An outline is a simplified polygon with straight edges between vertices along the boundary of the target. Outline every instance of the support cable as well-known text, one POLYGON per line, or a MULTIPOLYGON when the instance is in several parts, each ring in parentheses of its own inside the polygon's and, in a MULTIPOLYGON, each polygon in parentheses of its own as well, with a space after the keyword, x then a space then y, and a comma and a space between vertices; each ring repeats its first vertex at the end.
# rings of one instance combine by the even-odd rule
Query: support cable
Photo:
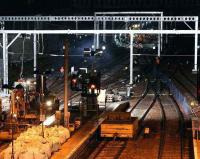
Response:
POLYGON ((188 24, 188 23, 184 21, 184 22, 189 29, 192 30, 194 29, 188 24))

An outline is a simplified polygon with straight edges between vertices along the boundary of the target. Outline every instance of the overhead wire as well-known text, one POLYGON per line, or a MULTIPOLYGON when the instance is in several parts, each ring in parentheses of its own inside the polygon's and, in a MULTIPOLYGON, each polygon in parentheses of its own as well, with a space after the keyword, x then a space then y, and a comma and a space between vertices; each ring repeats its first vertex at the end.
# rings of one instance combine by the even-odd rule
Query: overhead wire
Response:
POLYGON ((21 68, 20 75, 20 79, 23 78, 24 62, 24 58, 25 48, 25 39, 27 38, 23 37, 22 47, 22 51, 21 62, 21 68))

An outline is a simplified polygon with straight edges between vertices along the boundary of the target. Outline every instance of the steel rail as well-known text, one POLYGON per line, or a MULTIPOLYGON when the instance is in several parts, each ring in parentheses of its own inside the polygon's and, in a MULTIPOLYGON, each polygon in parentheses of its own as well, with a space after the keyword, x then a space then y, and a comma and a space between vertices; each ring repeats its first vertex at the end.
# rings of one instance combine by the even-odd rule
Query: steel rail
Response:
MULTIPOLYGON (((179 68, 179 70, 181 74, 185 79, 191 83, 193 87, 196 87, 196 83, 187 76, 181 68, 179 68)), ((200 56, 200 55, 199 54, 199 56, 200 56)))
POLYGON ((162 106, 161 99, 159 97, 157 98, 161 109, 162 114, 161 112, 162 116, 161 120, 160 137, 159 148, 158 155, 157 159, 161 159, 162 158, 162 154, 164 149, 165 139, 165 134, 166 136, 165 132, 166 128, 165 126, 166 120, 166 116, 163 105, 162 106))
MULTIPOLYGON (((112 156, 110 155, 114 155, 112 157, 115 159, 119 158, 124 149, 125 149, 129 139, 121 140, 117 141, 113 139, 114 140, 109 141, 104 139, 105 140, 100 142, 103 142, 102 145, 101 144, 97 152, 95 154, 95 151, 93 156, 92 154, 92 158, 98 158, 101 154, 104 150, 105 151, 104 149, 108 148, 112 148, 112 150, 118 148, 117 153, 111 154, 111 153, 110 151, 106 153, 104 151, 104 155, 106 156, 102 156, 106 158, 107 156, 105 155, 109 154, 109 158, 112 156), (112 142, 119 142, 117 143, 123 142, 123 144, 117 147, 113 146, 109 146, 109 142, 110 143, 112 142)), ((118 143, 114 144, 117 145, 117 144, 118 143)), ((90 157, 88 158, 90 159, 90 157)))
POLYGON ((137 101, 133 107, 131 108, 130 112, 132 112, 137 106, 145 97, 148 93, 149 91, 149 79, 147 82, 146 88, 143 94, 137 101))
MULTIPOLYGON (((180 155, 181 159, 183 159, 184 155, 184 119, 183 114, 182 114, 180 109, 177 103, 173 97, 174 96, 169 95, 168 97, 170 97, 170 98, 173 102, 173 106, 177 113, 179 122, 179 129, 180 145, 180 155)), ((165 109, 160 98, 161 97, 158 97, 158 101, 161 108, 162 113, 161 128, 161 133, 159 146, 158 159, 161 159, 163 157, 164 147, 164 146, 166 142, 166 124, 167 122, 165 109)))
POLYGON ((189 94, 192 98, 196 99, 196 97, 192 91, 192 90, 185 86, 183 82, 176 77, 175 76, 171 78, 173 79, 180 85, 182 85, 180 86, 188 92, 186 93, 190 93, 189 94))
MULTIPOLYGON (((141 124, 145 121, 144 120, 149 112, 155 104, 157 98, 155 94, 155 97, 154 97, 152 102, 151 103, 148 107, 147 109, 138 122, 138 126, 139 124, 140 126, 138 129, 137 136, 136 134, 136 139, 139 137, 143 128, 143 124, 141 124)), ((143 99, 144 101, 144 98, 143 99)))
POLYGON ((185 127, 184 123, 185 123, 184 117, 182 113, 178 104, 172 95, 168 96, 171 98, 174 104, 175 108, 177 111, 179 118, 179 131, 180 135, 181 147, 181 159, 183 159, 184 155, 184 131, 185 127))

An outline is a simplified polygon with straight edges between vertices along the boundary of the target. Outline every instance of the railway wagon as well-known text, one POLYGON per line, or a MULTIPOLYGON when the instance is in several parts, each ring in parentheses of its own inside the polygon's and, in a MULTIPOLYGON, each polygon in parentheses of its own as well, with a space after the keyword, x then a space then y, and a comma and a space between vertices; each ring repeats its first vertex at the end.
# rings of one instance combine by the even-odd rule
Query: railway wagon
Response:
POLYGON ((131 117, 131 114, 128 112, 109 112, 108 114, 107 112, 106 118, 102 123, 100 126, 100 136, 103 137, 111 137, 128 138, 132 138, 136 135, 138 127, 138 121, 137 117, 131 117))

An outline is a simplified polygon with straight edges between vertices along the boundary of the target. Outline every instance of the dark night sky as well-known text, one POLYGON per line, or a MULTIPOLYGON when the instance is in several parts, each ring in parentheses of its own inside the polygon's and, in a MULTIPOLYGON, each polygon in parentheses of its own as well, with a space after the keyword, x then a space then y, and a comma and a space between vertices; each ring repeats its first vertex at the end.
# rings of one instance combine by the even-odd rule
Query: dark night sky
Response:
POLYGON ((152 10, 156 11, 157 10, 164 10, 165 14, 172 15, 200 15, 200 10, 199 12, 200 4, 200 0, 1 0, 0 9, 0 15, 34 15, 38 14, 47 15, 62 15, 87 14, 91 14, 95 11, 126 11, 141 10, 145 11, 152 10))
MULTIPOLYGON (((0 16, 5 16, 28 15, 93 15, 95 11, 164 11, 164 15, 184 15, 186 16, 191 15, 196 16, 200 16, 200 0, 1 0, 0 5, 0 16)), ((193 46, 193 40, 188 39, 186 42, 185 46, 188 45, 190 50, 193 46), (191 46, 189 45, 191 42, 191 46)), ((86 42, 87 46, 85 46, 85 42, 81 43, 81 47, 90 47, 89 40, 86 42)), ((110 61, 112 55, 108 53, 107 61, 110 61)), ((81 54, 83 50, 73 51, 80 54, 81 54)), ((49 48, 53 50, 57 48, 57 44, 55 44, 53 48, 49 48)), ((55 39, 52 38, 53 42, 57 40, 61 41, 59 38, 55 39)), ((175 45, 170 44, 170 48, 175 45)), ((179 39, 175 41, 183 41, 179 39)), ((54 62, 58 65, 59 63, 54 62)), ((59 64, 62 65, 62 62, 59 64)), ((182 44, 181 47, 182 49, 182 44)))

